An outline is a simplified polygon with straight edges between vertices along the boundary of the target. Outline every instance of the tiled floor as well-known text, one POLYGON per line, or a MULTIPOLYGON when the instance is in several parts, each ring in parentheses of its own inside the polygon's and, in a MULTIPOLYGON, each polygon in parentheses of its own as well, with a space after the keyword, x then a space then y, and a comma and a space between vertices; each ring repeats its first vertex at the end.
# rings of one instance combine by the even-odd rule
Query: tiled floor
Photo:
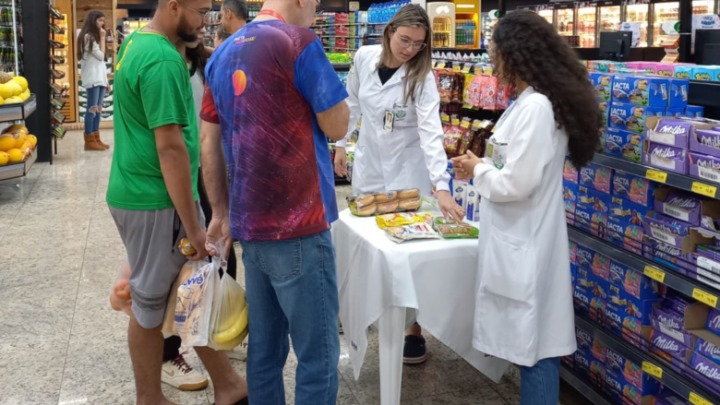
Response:
MULTIPOLYGON (((26 178, 0 182, 0 405, 33 405, 134 404, 134 385, 126 341, 127 315, 110 310, 108 295, 124 250, 105 202, 112 152, 87 152, 83 150, 81 133, 73 132, 59 143, 59 152, 53 165, 36 164, 26 178)), ((402 398, 404 405, 519 405, 518 372, 512 369, 499 385, 492 383, 431 336, 427 336, 429 343, 429 359, 425 365, 404 368, 402 398)), ((341 377, 338 405, 379 405, 378 342, 373 333, 360 379, 355 382, 344 342, 339 371, 341 377)), ((212 404, 212 390, 185 394, 165 386, 166 396, 179 404, 212 404)), ((285 371, 288 404, 292 404, 296 360, 291 356, 285 371)), ((564 388, 562 404, 572 405, 585 403, 573 391, 564 388)), ((245 375, 245 362, 233 361, 241 375, 245 375)), ((103 131, 103 139, 112 145, 112 131, 103 131)), ((200 368, 197 358, 193 356, 191 361, 200 368)), ((338 194, 348 193, 347 187, 338 194)))

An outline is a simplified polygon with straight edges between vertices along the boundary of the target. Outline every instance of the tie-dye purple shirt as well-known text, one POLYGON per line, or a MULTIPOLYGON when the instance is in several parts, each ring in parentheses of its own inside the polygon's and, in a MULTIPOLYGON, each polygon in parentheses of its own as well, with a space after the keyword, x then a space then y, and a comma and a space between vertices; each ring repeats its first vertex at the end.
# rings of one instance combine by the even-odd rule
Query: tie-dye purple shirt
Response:
POLYGON ((228 162, 231 170, 230 203, 231 233, 235 239, 247 241, 266 241, 296 238, 325 231, 338 216, 334 188, 333 169, 325 135, 317 125, 315 114, 324 112, 346 98, 347 94, 325 54, 319 39, 311 30, 287 24, 277 20, 249 23, 228 39, 215 51, 206 68, 207 87, 201 114, 203 120, 220 124, 224 143, 229 151, 228 162))

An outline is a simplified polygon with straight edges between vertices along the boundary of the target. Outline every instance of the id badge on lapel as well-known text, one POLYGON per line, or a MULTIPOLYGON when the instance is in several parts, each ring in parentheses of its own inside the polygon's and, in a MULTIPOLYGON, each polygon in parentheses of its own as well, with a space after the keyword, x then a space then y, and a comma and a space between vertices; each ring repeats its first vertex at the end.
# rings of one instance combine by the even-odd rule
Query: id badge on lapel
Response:
POLYGON ((506 161, 507 152, 508 144, 497 141, 494 136, 489 139, 487 149, 487 157, 491 158, 494 166, 498 169, 503 169, 506 161))
POLYGON ((386 110, 385 115, 384 126, 384 130, 390 132, 392 132, 394 127, 394 120, 395 116, 393 112, 388 110, 386 110))

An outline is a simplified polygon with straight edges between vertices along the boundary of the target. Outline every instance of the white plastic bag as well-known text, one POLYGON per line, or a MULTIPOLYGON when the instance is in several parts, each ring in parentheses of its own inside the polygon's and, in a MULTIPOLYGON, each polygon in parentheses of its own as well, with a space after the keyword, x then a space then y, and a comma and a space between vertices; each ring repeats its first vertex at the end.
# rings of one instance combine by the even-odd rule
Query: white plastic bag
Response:
MULTIPOLYGON (((248 333, 248 310, 245 291, 225 270, 221 280, 219 277, 219 272, 214 272, 217 278, 214 294, 212 315, 211 318, 211 333, 208 346, 216 350, 230 350, 242 344, 248 333)), ((225 262, 224 258, 213 258, 213 261, 225 262)))
POLYGON ((122 260, 117 272, 116 280, 113 285, 113 288, 110 294, 110 301, 112 309, 116 311, 122 311, 129 315, 132 310, 132 301, 129 280, 131 275, 131 271, 128 259, 126 255, 122 260))
POLYGON ((194 268, 193 275, 180 286, 177 291, 177 299, 175 307, 175 325, 184 345, 189 346, 208 346, 214 289, 217 279, 217 273, 221 264, 215 260, 211 263, 199 262, 193 263, 194 268))

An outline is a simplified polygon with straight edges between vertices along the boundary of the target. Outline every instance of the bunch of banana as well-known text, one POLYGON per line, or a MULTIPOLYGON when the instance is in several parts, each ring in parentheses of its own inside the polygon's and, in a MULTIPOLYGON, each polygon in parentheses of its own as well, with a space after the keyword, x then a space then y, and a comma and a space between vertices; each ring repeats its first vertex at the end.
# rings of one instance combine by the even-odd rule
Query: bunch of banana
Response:
POLYGON ((233 313, 229 316, 224 317, 221 324, 217 326, 213 332, 212 338, 219 350, 230 350, 241 344, 248 335, 248 308, 244 291, 238 285, 238 289, 226 289, 222 302, 242 302, 242 308, 233 313))

